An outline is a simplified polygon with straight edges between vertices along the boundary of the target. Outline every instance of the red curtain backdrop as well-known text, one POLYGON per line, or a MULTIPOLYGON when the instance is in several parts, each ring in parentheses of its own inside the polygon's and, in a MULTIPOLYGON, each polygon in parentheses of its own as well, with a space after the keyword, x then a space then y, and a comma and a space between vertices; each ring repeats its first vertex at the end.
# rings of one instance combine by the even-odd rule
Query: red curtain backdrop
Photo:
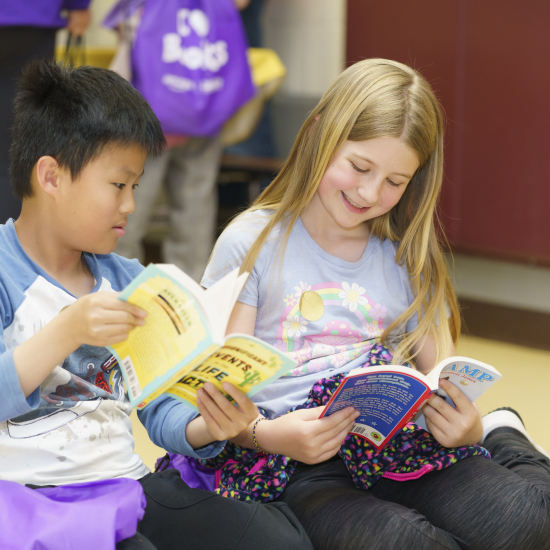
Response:
POLYGON ((445 179, 441 213, 448 237, 456 251, 514 260, 550 265, 550 2, 546 0, 482 0, 420 0, 413 2, 402 0, 348 0, 346 64, 370 57, 383 57, 406 63, 421 71, 431 84, 444 108, 447 118, 445 179))

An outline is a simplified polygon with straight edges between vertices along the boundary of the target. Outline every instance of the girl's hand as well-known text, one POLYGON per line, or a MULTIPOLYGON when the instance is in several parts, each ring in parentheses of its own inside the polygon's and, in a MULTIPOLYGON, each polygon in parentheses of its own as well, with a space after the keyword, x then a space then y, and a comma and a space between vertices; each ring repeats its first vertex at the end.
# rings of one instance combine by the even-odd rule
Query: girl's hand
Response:
POLYGON ((426 420, 427 426, 438 442, 445 447, 456 447, 475 444, 481 439, 483 430, 481 416, 478 409, 464 394, 461 390, 452 383, 446 380, 440 380, 439 383, 456 405, 456 409, 440 397, 434 394, 429 399, 423 410, 426 420))
POLYGON ((330 458, 336 454, 360 413, 350 406, 327 417, 318 418, 324 408, 305 409, 288 413, 276 419, 258 423, 256 427, 256 439, 260 448, 268 453, 281 454, 307 464, 314 464, 322 462, 330 458))
MULTIPOLYGON (((233 438, 248 427, 258 416, 258 410, 256 406, 246 395, 231 384, 226 382, 222 384, 223 389, 235 400, 237 407, 217 390, 213 384, 207 382, 197 393, 197 406, 204 422, 205 429, 210 439, 197 446, 202 446, 213 441, 223 441, 233 438)), ((189 440, 189 434, 187 434, 188 440, 192 446, 196 448, 189 440)))

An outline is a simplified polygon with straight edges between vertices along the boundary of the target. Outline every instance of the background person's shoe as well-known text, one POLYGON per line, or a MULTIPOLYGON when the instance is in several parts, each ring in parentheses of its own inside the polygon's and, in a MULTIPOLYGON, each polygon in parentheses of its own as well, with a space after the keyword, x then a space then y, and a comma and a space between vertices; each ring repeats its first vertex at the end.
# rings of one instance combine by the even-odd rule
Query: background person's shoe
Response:
POLYGON ((519 413, 510 407, 501 407, 489 413, 482 418, 483 430, 483 434, 480 443, 482 444, 493 431, 499 428, 511 428, 516 430, 523 434, 530 443, 540 452, 550 459, 550 454, 546 452, 543 448, 534 441, 527 431, 519 413))

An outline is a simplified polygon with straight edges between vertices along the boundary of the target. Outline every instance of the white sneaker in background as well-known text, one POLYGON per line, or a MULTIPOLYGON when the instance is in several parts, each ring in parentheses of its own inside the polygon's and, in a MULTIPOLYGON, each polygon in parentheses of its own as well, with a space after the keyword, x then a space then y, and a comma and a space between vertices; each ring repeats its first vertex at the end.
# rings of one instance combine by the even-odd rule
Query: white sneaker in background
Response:
POLYGON ((536 449, 550 459, 550 454, 534 441, 527 431, 519 414, 513 409, 509 407, 502 407, 482 417, 483 433, 480 443, 482 444, 490 433, 494 430, 501 427, 507 427, 515 429, 523 434, 536 449))

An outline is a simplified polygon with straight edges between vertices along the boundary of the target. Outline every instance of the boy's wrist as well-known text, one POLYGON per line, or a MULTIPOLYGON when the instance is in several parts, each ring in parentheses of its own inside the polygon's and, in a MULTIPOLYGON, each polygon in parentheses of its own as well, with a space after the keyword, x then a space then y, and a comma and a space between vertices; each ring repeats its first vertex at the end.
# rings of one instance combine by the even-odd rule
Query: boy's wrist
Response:
POLYGON ((55 320, 61 325, 60 329, 60 333, 64 335, 66 341, 66 345, 69 350, 68 355, 85 343, 79 335, 79 321, 77 308, 72 305, 65 308, 60 312, 55 320))

